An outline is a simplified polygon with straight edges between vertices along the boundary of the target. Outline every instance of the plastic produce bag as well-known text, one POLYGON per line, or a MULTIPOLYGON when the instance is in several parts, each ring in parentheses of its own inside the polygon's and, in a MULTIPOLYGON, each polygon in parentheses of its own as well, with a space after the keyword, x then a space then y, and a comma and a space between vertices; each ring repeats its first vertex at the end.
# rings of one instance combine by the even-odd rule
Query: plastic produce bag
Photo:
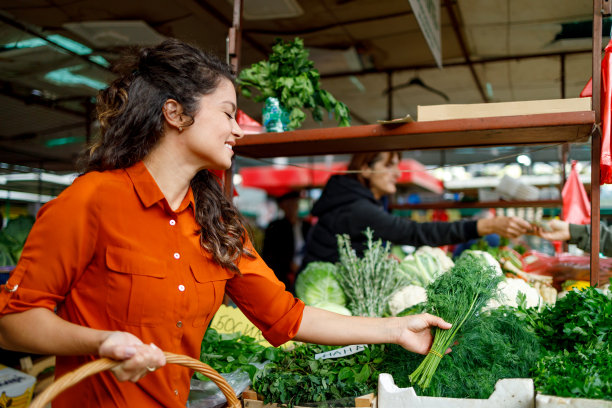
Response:
POLYGON ((579 178, 578 173, 575 167, 576 163, 573 160, 570 174, 563 188, 562 193, 563 208, 562 209, 564 220, 570 223, 577 224, 586 224, 590 222, 590 203, 584 187, 579 178))
MULTIPOLYGON (((191 379, 190 392, 187 405, 188 408, 219 408, 225 405, 227 401, 222 392, 213 381, 202 381, 195 379, 191 379)), ((239 369, 227 374, 221 374, 235 391, 236 395, 240 395, 245 389, 251 385, 251 381, 247 372, 239 369)))

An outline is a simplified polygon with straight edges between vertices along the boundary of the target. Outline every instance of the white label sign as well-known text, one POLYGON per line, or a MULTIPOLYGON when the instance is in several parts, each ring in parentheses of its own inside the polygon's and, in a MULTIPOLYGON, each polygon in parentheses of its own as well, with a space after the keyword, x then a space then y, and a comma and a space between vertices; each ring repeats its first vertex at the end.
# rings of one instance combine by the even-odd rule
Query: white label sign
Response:
POLYGON ((336 358, 343 357, 357 353, 363 351, 368 346, 364 344, 359 345, 351 345, 341 348, 322 353, 315 354, 315 360, 336 358))
POLYGON ((441 44, 440 23, 440 0, 409 0, 412 9, 427 43, 439 68, 442 68, 441 44))

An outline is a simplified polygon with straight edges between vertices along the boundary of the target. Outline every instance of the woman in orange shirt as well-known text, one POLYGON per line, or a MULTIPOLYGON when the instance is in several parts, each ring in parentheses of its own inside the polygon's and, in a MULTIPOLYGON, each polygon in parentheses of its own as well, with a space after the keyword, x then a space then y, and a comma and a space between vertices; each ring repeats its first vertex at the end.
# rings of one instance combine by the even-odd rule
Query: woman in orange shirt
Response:
POLYGON ((279 345, 291 339, 322 344, 396 343, 417 353, 426 353, 432 342, 430 327, 450 328, 449 324, 431 315, 391 318, 348 317, 307 306, 290 294, 255 252, 241 223, 239 213, 223 195, 219 181, 209 170, 227 169, 231 164, 234 143, 244 134, 236 122, 236 95, 230 68, 216 58, 177 40, 168 40, 157 46, 140 50, 138 54, 125 57, 115 68, 118 78, 99 94, 97 109, 102 134, 85 157, 85 171, 72 185, 41 209, 16 268, 0 293, 0 347, 41 354, 57 355, 56 373, 57 377, 101 355, 123 361, 115 370, 88 378, 54 400, 54 407, 185 407, 189 391, 190 369, 174 365, 155 371, 166 364, 161 349, 198 358, 204 333, 226 292, 272 344, 279 345))

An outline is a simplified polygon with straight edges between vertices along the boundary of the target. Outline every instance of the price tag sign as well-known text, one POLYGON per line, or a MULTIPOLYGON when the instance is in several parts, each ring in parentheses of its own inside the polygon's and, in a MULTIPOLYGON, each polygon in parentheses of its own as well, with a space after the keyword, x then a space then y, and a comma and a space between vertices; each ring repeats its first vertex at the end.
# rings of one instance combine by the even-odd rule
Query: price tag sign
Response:
POLYGON ((219 334, 231 334, 239 332, 244 335, 255 338, 258 343, 264 346, 271 347, 272 345, 266 341, 261 332, 238 308, 225 305, 221 305, 219 309, 213 318, 210 327, 214 328, 219 334))
POLYGON ((315 354, 315 360, 324 359, 338 358, 343 357, 350 355, 355 354, 364 350, 368 346, 364 344, 358 345, 351 345, 340 348, 322 353, 315 354))

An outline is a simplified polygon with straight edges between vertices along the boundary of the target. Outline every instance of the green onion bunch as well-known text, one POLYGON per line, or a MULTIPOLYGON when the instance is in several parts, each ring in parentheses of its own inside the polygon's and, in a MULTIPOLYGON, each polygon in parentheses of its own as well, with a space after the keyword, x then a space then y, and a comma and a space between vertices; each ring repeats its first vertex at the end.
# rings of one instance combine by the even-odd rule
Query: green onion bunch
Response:
POLYGON ((485 306, 488 300, 497 296, 497 285, 504 277, 498 274, 493 267, 477 260, 466 258, 458 261, 453 268, 438 278, 427 287, 427 292, 429 312, 442 318, 453 325, 450 330, 433 329, 434 339, 431 349, 423 361, 409 377, 411 382, 417 384, 424 389, 428 387, 435 372, 443 356, 452 343, 462 326, 485 306))

